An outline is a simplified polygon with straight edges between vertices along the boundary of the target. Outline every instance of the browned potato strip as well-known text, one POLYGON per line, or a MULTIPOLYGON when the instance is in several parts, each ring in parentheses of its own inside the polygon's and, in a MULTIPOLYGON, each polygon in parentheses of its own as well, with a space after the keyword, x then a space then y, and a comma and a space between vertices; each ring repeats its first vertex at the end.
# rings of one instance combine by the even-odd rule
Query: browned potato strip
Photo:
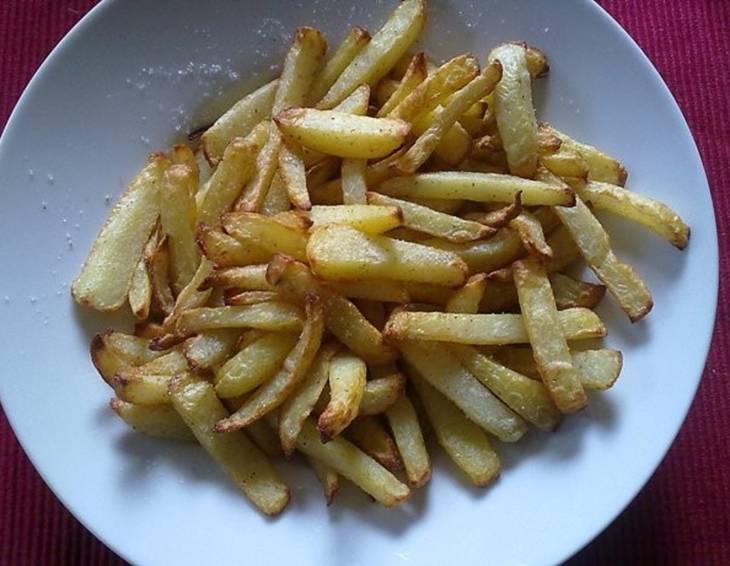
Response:
POLYGON ((553 257, 553 252, 546 241, 542 226, 535 216, 524 210, 516 217, 510 221, 509 226, 516 231, 528 253, 541 259, 547 259, 553 257))
POLYGON ((370 415, 379 414, 385 412, 388 407, 392 406, 403 393, 405 386, 405 377, 399 373, 395 373, 382 377, 373 378, 366 383, 359 409, 359 415, 370 415))
POLYGON ((154 249, 158 246, 158 231, 154 230, 144 248, 143 253, 136 265, 133 273, 128 296, 129 305, 135 317, 140 320, 145 320, 149 317, 152 300, 152 285, 147 268, 145 258, 154 253, 154 249))
POLYGON ((341 205, 324 206, 318 205, 313 207, 309 214, 313 229, 329 224, 345 224, 368 234, 381 234, 401 225, 403 220, 402 210, 396 205, 373 206, 366 204, 345 204, 341 205))
POLYGON ((306 230, 287 225, 271 217, 266 217, 255 213, 235 212, 225 216, 223 220, 224 230, 241 242, 254 241, 256 245, 273 253, 284 253, 302 260, 306 259, 306 253, 307 235, 306 230))
POLYGON ((393 506, 406 500, 410 494, 408 487, 402 483, 388 470, 344 438, 338 437, 325 444, 320 441, 319 434, 316 427, 310 418, 304 421, 302 430, 297 439, 297 449, 308 456, 318 460, 357 485, 383 505, 393 506))
POLYGON ((111 385, 116 395, 125 401, 136 404, 143 405, 156 405, 169 403, 169 397, 168 388, 173 376, 169 375, 159 375, 123 372, 114 376, 111 381, 111 385))
POLYGON ((255 171, 252 179, 246 185, 235 202, 234 209, 253 212, 259 211, 262 207, 278 165, 278 157, 282 144, 282 138, 279 129, 270 125, 268 138, 255 157, 255 171))
POLYGON ((472 314, 477 313, 487 285, 487 279, 486 274, 480 273, 469 278, 463 287, 454 291, 448 300, 445 307, 445 312, 472 314))
POLYGON ((330 360, 329 375, 330 399, 324 411, 319 417, 317 425, 323 440, 327 441, 339 435, 353 420, 357 416, 365 385, 367 369, 365 362, 354 355, 342 353, 335 356, 330 360))
POLYGON ((588 165, 584 159, 580 154, 568 151, 562 151, 547 155, 540 156, 540 164, 542 165, 552 173, 561 177, 571 177, 586 178, 588 175, 588 165))
POLYGON ((230 398, 244 394, 254 389, 274 376, 297 342, 297 335, 290 333, 283 333, 278 332, 262 334, 245 346, 235 355, 215 371, 216 389, 217 395, 222 398, 230 398))
POLYGON ((408 281, 426 281, 451 286, 461 286, 465 281, 468 268, 464 262, 455 254, 421 245, 392 239, 382 236, 372 236, 342 225, 328 225, 314 231, 307 246, 307 256, 314 272, 327 279, 363 279, 384 278, 408 281), (427 272, 421 269, 423 265, 431 265, 427 272))
POLYGON ((431 475, 431 465, 416 412, 411 402, 406 396, 401 396, 397 402, 386 411, 386 415, 405 470, 409 485, 416 487, 421 487, 427 483, 431 475))
POLYGON ((320 101, 342 73, 354 59, 370 41, 370 36, 368 31, 358 26, 354 26, 342 42, 328 59, 322 68, 317 74, 313 81, 307 97, 309 105, 313 105, 320 101))
POLYGON ((312 468, 323 487, 325 500, 327 505, 331 505, 337 492, 339 491, 339 477, 337 473, 329 467, 314 458, 308 457, 307 460, 309 464, 312 468))
POLYGON ((604 296, 606 290, 605 286, 576 280, 566 275, 559 273, 551 273, 549 277, 555 299, 556 304, 559 309, 563 309, 576 307, 595 308, 604 296))
POLYGON ((216 397, 212 387, 208 382, 185 379, 177 379, 171 385, 171 395, 173 406, 190 428, 199 442, 235 483, 262 512, 271 515, 279 513, 289 501, 289 490, 280 479, 262 452, 241 432, 221 434, 214 432, 214 425, 229 416, 227 410, 216 397))
POLYGON ((237 330, 216 330, 203 333, 185 342, 183 346, 183 353, 191 370, 196 372, 211 369, 227 360, 233 352, 240 334, 237 330))
POLYGON ((400 81, 396 83, 396 87, 381 106, 377 114, 378 117, 386 116, 407 96, 422 82, 427 78, 427 60, 424 52, 419 52, 412 57, 405 72, 400 81))
POLYGON ((219 269, 213 272, 206 280, 203 286, 206 287, 212 286, 226 289, 229 288, 234 288, 255 291, 263 291, 272 290, 273 288, 266 280, 267 263, 259 264, 219 269))
POLYGON ((281 297, 274 291, 245 291, 231 296, 225 300, 227 305, 236 306, 251 305, 266 302, 276 301, 281 297))
POLYGON ((507 442, 514 442, 520 439, 527 430, 526 422, 503 404, 470 373, 459 362, 443 345, 435 343, 424 344, 421 342, 405 341, 400 344, 400 348, 406 361, 415 368, 422 377, 459 407, 468 418, 501 440, 507 442))
POLYGON ((439 443, 453 461, 476 486, 484 486, 492 482, 499 474, 501 466, 499 459, 483 430, 469 419, 452 403, 434 388, 412 368, 408 375, 415 387, 439 443))
POLYGON ((365 417, 358 417, 347 427, 346 437, 367 454, 373 458, 387 469, 394 473, 404 469, 394 440, 386 429, 376 417, 367 416, 365 417))
POLYGON ((487 387, 508 406, 527 421, 540 429, 549 431, 556 427, 560 419, 560 413, 554 405, 546 389, 541 383, 514 371, 496 362, 469 346, 456 344, 450 344, 448 348, 471 373, 483 384, 487 387))
POLYGON ((549 65, 547 57, 540 49, 523 44, 526 50, 526 57, 527 65, 531 78, 533 79, 541 78, 547 75, 549 71, 549 65))
POLYGON ((136 323, 134 329, 134 335, 138 337, 149 339, 155 338, 159 336, 163 333, 163 329, 162 324, 146 321, 148 322, 144 322, 136 323))
POLYGON ((312 207, 306 183, 306 171, 301 148, 296 142, 289 140, 284 140, 278 156, 279 173, 286 188, 289 199, 292 205, 299 209, 308 210, 312 207))
POLYGON ((624 190, 620 187, 606 183, 590 182, 578 192, 583 200, 590 203, 598 210, 605 210, 637 223, 653 231, 680 249, 684 249, 689 241, 690 229, 677 214, 664 204, 648 197, 624 190))
MULTIPOLYGON (((416 340, 454 342, 463 344, 496 345, 530 342, 520 314, 464 314, 433 312, 398 312, 391 315, 384 332, 387 337, 394 340, 416 340)), ((558 320, 567 338, 573 340, 602 337, 607 333, 605 327, 597 315, 589 309, 575 308, 558 312, 558 320)))
POLYGON ((499 229, 508 226, 511 221, 522 213, 521 191, 515 195, 513 203, 488 212, 475 212, 467 213, 464 217, 471 220, 476 221, 491 227, 499 229))
POLYGON ((175 301, 169 281, 170 263, 169 251, 167 245, 167 240, 163 237, 154 249, 145 252, 152 252, 145 256, 145 261, 151 284, 153 301, 153 307, 156 307, 165 316, 171 314, 175 301))
POLYGON ((393 11, 384 25, 372 38, 370 42, 361 50, 339 76, 322 100, 317 104, 318 108, 325 109, 333 107, 347 97, 354 89, 363 84, 373 86, 388 73, 419 35, 426 18, 425 0, 405 0, 393 11))
POLYGON ((158 217, 158 193, 164 172, 171 162, 163 155, 155 154, 150 159, 148 163, 130 184, 113 209, 95 241, 85 261, 81 271, 72 284, 72 294, 76 303, 101 311, 113 311, 121 307, 127 299, 133 274, 158 217))
POLYGON ((178 319, 184 311, 202 306, 209 300, 212 290, 200 288, 213 271, 213 265, 207 258, 203 258, 200 262, 192 278, 188 282, 178 295, 173 308, 169 315, 164 322, 165 329, 173 331, 176 323, 178 319))
POLYGON ((560 322, 551 287, 544 269, 536 260, 517 261, 513 266, 515 284, 526 330, 532 346, 534 355, 542 380, 560 411, 564 413, 571 413, 581 409, 586 405, 587 399, 578 374, 572 362, 565 335, 560 330, 560 322))
POLYGON ((137 405, 114 398, 110 402, 110 407, 124 422, 134 430, 150 436, 166 439, 185 441, 195 441, 195 437, 171 405, 137 405))
POLYGON ((458 217, 442 213, 421 205, 372 192, 367 192, 367 200, 370 205, 391 206, 400 210, 402 217, 402 225, 408 228, 452 241, 459 242, 472 241, 494 235, 496 230, 478 223, 462 219, 458 217))
POLYGON ((295 331, 300 329, 302 324, 302 314, 299 308, 288 303, 280 302, 270 302, 244 306, 206 307, 188 310, 181 315, 178 324, 178 328, 181 333, 194 333, 205 330, 232 328, 251 328, 274 331, 295 331))
POLYGON ((325 285, 340 295, 348 298, 397 303, 405 303, 411 301, 409 292, 405 285, 401 282, 383 279, 385 280, 367 280, 359 281, 355 280, 347 281, 329 282, 325 285))
POLYGON ((518 236, 512 229, 502 229, 494 236, 488 239, 465 243, 455 243, 440 239, 427 240, 426 244, 430 246, 457 254, 467 265, 471 273, 490 272, 505 266, 524 254, 524 249, 518 236))
POLYGON ((200 224, 198 230, 197 242, 206 257, 214 264, 219 267, 244 266, 250 264, 257 264, 270 260, 273 254, 252 241, 241 239, 240 241, 222 232, 200 224))

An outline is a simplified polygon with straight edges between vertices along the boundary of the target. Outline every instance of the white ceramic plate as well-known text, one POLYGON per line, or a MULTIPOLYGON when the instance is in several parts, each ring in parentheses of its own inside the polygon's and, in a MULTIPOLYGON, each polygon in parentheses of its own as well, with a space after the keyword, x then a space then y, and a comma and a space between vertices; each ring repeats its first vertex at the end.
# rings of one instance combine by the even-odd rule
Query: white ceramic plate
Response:
POLYGON ((551 59, 551 75, 538 86, 539 116, 621 158, 630 170, 630 187, 666 201, 692 225, 692 242, 684 253, 623 222, 611 222, 617 251, 649 281, 656 305, 648 320, 632 326, 607 299, 601 313, 610 328, 608 343, 625 352, 625 370, 615 389, 592 399, 588 410, 567 420, 555 435, 532 433, 517 446, 499 447, 505 464, 502 478, 488 490, 469 487, 445 458, 436 451, 434 480, 401 509, 381 509, 349 485, 328 510, 313 475, 293 464, 282 470, 293 487, 293 502, 280 518, 267 519, 256 513, 198 448, 162 442, 129 433, 106 407, 110 392, 94 372, 88 357, 89 336, 98 329, 123 322, 76 309, 67 289, 113 201, 152 148, 165 148, 180 131, 204 124, 207 101, 226 93, 228 99, 269 77, 282 60, 291 30, 300 23, 321 26, 334 45, 352 22, 375 29, 395 2, 318 2, 161 0, 143 3, 107 0, 94 9, 60 44, 33 79, 6 128, 0 148, 0 254, 4 268, 0 290, 2 402, 17 435, 39 472, 67 507, 102 540, 133 563, 145 564, 249 562, 259 564, 444 564, 456 558, 459 564, 556 563, 580 549, 615 517, 644 484, 669 447, 693 398, 704 364, 713 324, 717 285, 717 244, 712 204, 700 159, 683 117, 657 72, 630 38, 598 6, 588 1, 432 1, 425 44, 438 58, 469 50, 484 57, 490 47, 504 40, 523 39, 544 49, 551 59))

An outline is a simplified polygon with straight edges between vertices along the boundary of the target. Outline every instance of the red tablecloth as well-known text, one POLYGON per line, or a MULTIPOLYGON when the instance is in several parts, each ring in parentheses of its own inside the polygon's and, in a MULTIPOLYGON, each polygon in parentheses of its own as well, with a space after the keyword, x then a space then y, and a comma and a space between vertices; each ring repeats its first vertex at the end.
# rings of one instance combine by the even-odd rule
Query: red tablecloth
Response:
MULTIPOLYGON (((726 379, 730 365, 728 282, 728 227, 730 223, 730 110, 730 0, 646 0, 638 1, 604 0, 600 3, 617 18, 647 53, 668 84, 688 120, 700 150, 708 175, 716 208, 721 252, 721 293, 714 340, 707 367, 697 397, 675 444, 645 489, 620 517, 599 537, 572 560, 572 564, 660 563, 665 564, 730 564, 730 380, 726 379)), ((28 462, 0 410, 0 565, 72 564, 120 564, 124 563, 87 532, 58 502, 28 462)), ((93 4, 94 0, 0 0, 0 122, 4 124, 23 89, 48 52, 93 4)))

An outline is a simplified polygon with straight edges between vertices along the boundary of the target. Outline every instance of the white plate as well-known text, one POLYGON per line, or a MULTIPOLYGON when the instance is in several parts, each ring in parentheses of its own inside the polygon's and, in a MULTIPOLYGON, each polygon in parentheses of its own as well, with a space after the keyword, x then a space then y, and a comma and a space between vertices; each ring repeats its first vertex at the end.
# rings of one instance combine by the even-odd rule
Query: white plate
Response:
POLYGON ((60 44, 33 79, 6 128, 0 148, 1 257, 5 269, 0 287, 2 402, 17 435, 39 472, 67 507, 104 542, 132 562, 143 564, 221 563, 233 560, 267 564, 444 564, 456 557, 459 564, 556 563, 578 550, 610 522, 640 489, 669 447, 693 398, 704 364, 713 324, 717 287, 717 246, 713 210, 702 165, 685 121, 662 80, 633 41, 596 5, 587 1, 432 1, 426 45, 438 58, 470 50, 482 57, 500 40, 524 39, 544 49, 551 59, 551 75, 538 86, 539 116, 621 158, 630 170, 630 187, 666 201, 693 226, 690 248, 682 253, 650 234, 618 221, 611 222, 618 254, 637 266, 655 294, 655 309, 646 321, 632 326, 607 299, 602 311, 610 330, 608 343, 625 352, 625 371, 614 390, 591 398, 589 410, 568 419, 555 435, 533 433, 517 446, 499 447, 505 464, 502 478, 488 490, 469 487, 445 458, 437 454, 433 481, 401 509, 381 509, 349 485, 328 510, 313 475, 291 464, 283 470, 293 488, 293 504, 276 520, 258 515, 198 448, 160 442, 129 433, 106 407, 110 392, 95 374, 87 355, 91 332, 121 322, 74 308, 67 289, 114 199, 152 148, 166 148, 179 129, 202 125, 201 98, 242 91, 269 76, 281 61, 292 29, 299 24, 321 25, 334 45, 352 22, 375 29, 395 2, 336 2, 158 0, 144 3, 107 0, 90 13, 60 44))

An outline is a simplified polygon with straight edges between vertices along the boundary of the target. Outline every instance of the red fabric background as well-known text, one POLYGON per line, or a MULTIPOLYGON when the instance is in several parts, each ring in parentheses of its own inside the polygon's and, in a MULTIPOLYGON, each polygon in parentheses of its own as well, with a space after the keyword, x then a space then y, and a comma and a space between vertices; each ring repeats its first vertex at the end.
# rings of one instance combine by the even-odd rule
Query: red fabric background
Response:
MULTIPOLYGON (((697 398, 675 444, 647 486, 621 516, 591 544, 571 560, 570 564, 730 564, 730 411, 730 382, 726 377, 730 368, 728 283, 727 240, 730 215, 730 76, 726 67, 730 56, 730 0, 644 0, 637 2, 602 0, 601 4, 628 30, 650 57, 670 87, 689 122, 706 166, 716 208, 721 252, 721 293, 713 346, 697 398)), ((70 515, 46 487, 18 445, 0 409, 0 565, 73 564, 124 564, 70 515)), ((49 51, 95 2, 91 0, 1 0, 0 5, 0 122, 4 125, 21 92, 49 51)))

